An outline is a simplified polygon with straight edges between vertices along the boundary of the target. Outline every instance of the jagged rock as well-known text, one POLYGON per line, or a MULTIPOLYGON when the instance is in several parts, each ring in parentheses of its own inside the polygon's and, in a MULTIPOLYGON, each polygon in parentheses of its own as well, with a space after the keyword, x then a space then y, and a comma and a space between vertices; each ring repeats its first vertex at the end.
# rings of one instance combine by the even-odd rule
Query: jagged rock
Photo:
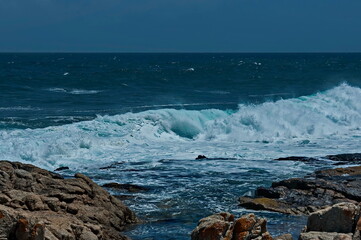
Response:
POLYGON ((65 166, 66 167, 60 167, 54 170, 54 171, 58 171, 69 170, 69 167, 65 166))
POLYGON ((299 239, 300 240, 352 240, 352 234, 348 234, 333 232, 308 232, 304 233, 301 233, 299 239))
POLYGON ((272 240, 271 235, 267 231, 266 223, 266 219, 257 217, 253 214, 244 215, 240 218, 235 220, 233 215, 229 213, 218 213, 220 214, 215 214, 200 220, 197 227, 193 231, 191 236, 193 240, 249 240, 253 239, 262 240, 272 240))
POLYGON ((312 177, 304 178, 294 178, 272 183, 270 188, 261 187, 256 190, 254 198, 241 197, 239 200, 242 207, 258 210, 267 210, 290 214, 304 214, 308 215, 323 208, 342 202, 347 202, 356 203, 361 201, 361 167, 349 167, 347 168, 341 168, 316 171, 312 177))
POLYGON ((339 203, 325 209, 316 212, 312 214, 308 217, 307 231, 330 232, 347 233, 353 233, 355 224, 356 223, 360 214, 360 206, 350 203, 339 203))
POLYGON ((49 172, 31 165, 14 162, 0 161, 0 239, 52 240, 63 239, 85 239, 89 240, 102 239, 128 239, 120 233, 125 225, 138 222, 135 214, 119 200, 112 196, 86 176, 81 174, 76 174, 74 179, 63 179, 60 175, 49 172))

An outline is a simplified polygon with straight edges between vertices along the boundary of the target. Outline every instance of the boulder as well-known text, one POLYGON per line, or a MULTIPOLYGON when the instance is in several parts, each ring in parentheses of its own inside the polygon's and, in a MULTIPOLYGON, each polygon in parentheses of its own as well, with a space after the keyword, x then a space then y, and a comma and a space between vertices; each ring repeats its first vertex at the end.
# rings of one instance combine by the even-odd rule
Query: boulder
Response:
POLYGON ((355 227, 354 227, 358 219, 360 212, 360 207, 352 203, 339 203, 325 209, 312 213, 308 218, 307 227, 307 231, 329 232, 348 233, 353 233, 355 227))
POLYGON ((266 223, 266 219, 257 217, 253 214, 248 214, 241 217, 235 220, 233 215, 229 213, 218 213, 220 214, 215 214, 200 220, 197 227, 193 231, 191 235, 192 240, 248 240, 252 239, 263 240, 272 240, 271 236, 267 230, 266 223))
POLYGON ((114 239, 119 240, 127 238, 120 233, 126 225, 138 222, 134 213, 119 200, 111 195, 83 174, 76 174, 74 178, 63 179, 60 175, 38 168, 32 165, 24 164, 16 162, 0 161, 0 239, 39 240, 47 239, 51 240, 62 239, 114 239))

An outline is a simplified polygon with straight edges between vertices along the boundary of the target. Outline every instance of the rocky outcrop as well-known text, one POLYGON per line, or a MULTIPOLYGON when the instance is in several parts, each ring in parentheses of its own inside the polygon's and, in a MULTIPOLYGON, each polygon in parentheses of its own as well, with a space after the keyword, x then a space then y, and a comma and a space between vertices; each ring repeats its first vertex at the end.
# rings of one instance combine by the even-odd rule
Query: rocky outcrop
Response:
POLYGON ((128 239, 120 233, 125 225, 138 222, 135 214, 119 200, 111 195, 83 174, 76 174, 74 178, 68 179, 64 179, 59 175, 36 167, 31 165, 14 162, 0 161, 0 239, 39 240, 45 239, 49 240, 64 239, 94 240, 99 239, 128 239))
POLYGON ((266 210, 290 214, 300 215, 305 214, 307 215, 331 205, 343 202, 357 203, 361 201, 361 166, 356 167, 340 168, 317 171, 311 176, 307 178, 294 178, 272 183, 270 188, 261 187, 256 190, 254 197, 240 197, 240 206, 250 209, 259 210, 266 210))
POLYGON ((350 203, 340 203, 316 212, 312 214, 308 217, 307 227, 307 231, 329 232, 346 233, 350 233, 354 232, 356 224, 359 218, 360 214, 360 206, 350 203))
POLYGON ((266 219, 257 217, 253 214, 245 215, 238 219, 235 219, 233 214, 228 213, 220 213, 201 219, 196 227, 193 231, 191 235, 192 240, 239 240, 244 239, 271 240, 273 239, 267 231, 266 223, 266 219))
POLYGON ((334 161, 347 162, 352 162, 356 163, 361 162, 361 153, 352 153, 350 154, 342 154, 332 155, 328 155, 324 158, 334 161))
POLYGON ((299 240, 345 240, 360 239, 360 232, 357 226, 358 221, 360 221, 360 206, 355 204, 349 203, 340 203, 335 205, 316 212, 310 215, 308 219, 307 225, 304 232, 300 234, 299 240))
MULTIPOLYGON (((340 203, 322 210, 316 212, 310 215, 308 219, 307 225, 299 236, 299 240, 359 240, 360 238, 361 223, 360 214, 360 206, 355 204, 345 202, 347 203, 340 203)), ((262 218, 259 218, 252 214, 245 215, 236 220, 232 214, 228 213, 218 213, 200 220, 198 226, 192 231, 192 240, 246 240, 255 239, 259 240, 264 239, 287 240, 291 240, 293 239, 291 234, 285 234, 272 238, 270 234, 267 231, 266 220, 262 218)))
POLYGON ((350 154, 346 154, 328 155, 323 157, 317 158, 308 157, 302 156, 294 156, 284 157, 275 159, 273 160, 280 161, 293 161, 309 163, 317 163, 321 161, 319 160, 328 160, 335 161, 334 165, 340 165, 353 163, 351 164, 360 164, 361 162, 361 153, 348 153, 350 154))

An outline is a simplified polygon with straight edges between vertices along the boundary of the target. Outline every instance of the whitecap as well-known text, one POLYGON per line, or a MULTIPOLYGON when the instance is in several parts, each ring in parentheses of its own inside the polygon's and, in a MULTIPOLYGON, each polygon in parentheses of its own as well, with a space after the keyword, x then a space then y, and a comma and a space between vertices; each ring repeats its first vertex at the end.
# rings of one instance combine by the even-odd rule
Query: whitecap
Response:
POLYGON ((51 169, 55 166, 66 165, 74 168, 102 164, 119 160, 128 161, 171 159, 191 159, 200 154, 205 154, 209 157, 221 157, 243 159, 266 159, 290 155, 319 156, 330 154, 353 152, 361 147, 360 137, 361 107, 359 103, 361 96, 361 89, 343 84, 330 90, 312 95, 272 102, 268 102, 257 105, 248 105, 240 104, 238 111, 225 111, 217 109, 197 110, 184 110, 168 109, 150 110, 137 113, 128 113, 112 116, 98 116, 93 120, 39 129, 11 130, 0 130, 0 156, 4 159, 35 163, 40 166, 51 169))

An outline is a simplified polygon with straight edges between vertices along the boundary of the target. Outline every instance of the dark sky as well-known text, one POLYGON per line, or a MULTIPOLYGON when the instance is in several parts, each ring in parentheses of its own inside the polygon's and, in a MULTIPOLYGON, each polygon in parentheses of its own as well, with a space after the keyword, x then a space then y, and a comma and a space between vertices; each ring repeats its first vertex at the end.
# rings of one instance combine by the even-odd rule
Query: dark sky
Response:
POLYGON ((0 51, 82 52, 361 52, 361 0, 171 0, 0 0, 0 51))

